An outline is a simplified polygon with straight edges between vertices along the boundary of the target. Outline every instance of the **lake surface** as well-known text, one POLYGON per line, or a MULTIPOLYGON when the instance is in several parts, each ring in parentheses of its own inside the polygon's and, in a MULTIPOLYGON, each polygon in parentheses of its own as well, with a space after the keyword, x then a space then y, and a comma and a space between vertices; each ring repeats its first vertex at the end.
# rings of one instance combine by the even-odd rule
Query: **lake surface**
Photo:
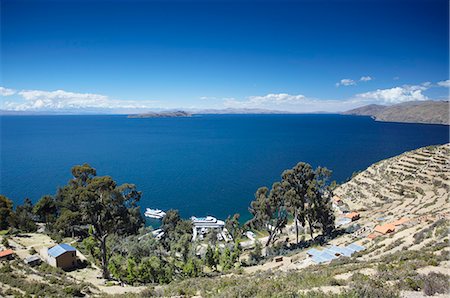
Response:
POLYGON ((72 166, 86 162, 97 169, 98 175, 110 175, 120 183, 134 183, 143 193, 141 208, 179 209, 183 217, 211 215, 223 218, 236 212, 248 219, 247 208, 257 188, 261 186, 269 186, 280 177, 282 170, 293 167, 298 161, 304 161, 316 166, 325 166, 333 171, 333 178, 339 182, 345 181, 354 171, 363 170, 373 163, 406 151, 433 144, 442 144, 448 142, 448 126, 376 122, 367 117, 336 115, 202 115, 188 118, 129 119, 123 116, 1 116, 1 168, 0 192, 20 204, 26 196, 35 201, 45 194, 54 194, 58 186, 65 185, 71 177, 70 170, 72 166))

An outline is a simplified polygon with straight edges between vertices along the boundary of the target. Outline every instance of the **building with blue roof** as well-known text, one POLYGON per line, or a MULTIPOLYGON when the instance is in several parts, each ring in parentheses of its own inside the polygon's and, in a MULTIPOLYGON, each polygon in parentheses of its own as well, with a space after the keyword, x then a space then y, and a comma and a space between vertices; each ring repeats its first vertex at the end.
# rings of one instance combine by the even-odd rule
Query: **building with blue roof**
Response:
POLYGON ((47 254, 47 262, 54 267, 61 268, 65 270, 73 268, 77 265, 76 249, 68 244, 59 244, 55 246, 48 249, 47 254))
POLYGON ((329 250, 341 256, 343 256, 350 257, 354 252, 354 251, 349 249, 345 247, 332 246, 329 250))
POLYGON ((318 250, 314 248, 311 249, 306 252, 309 256, 315 256, 321 254, 321 251, 318 250))
POLYGON ((354 251, 359 252, 365 250, 365 247, 358 245, 354 243, 352 243, 348 245, 345 247, 354 251))
POLYGON ((330 262, 335 259, 342 256, 349 257, 356 252, 363 251, 365 247, 352 243, 345 247, 341 247, 334 245, 330 247, 323 250, 319 250, 314 248, 311 249, 306 252, 311 258, 310 258, 314 263, 318 264, 330 262))

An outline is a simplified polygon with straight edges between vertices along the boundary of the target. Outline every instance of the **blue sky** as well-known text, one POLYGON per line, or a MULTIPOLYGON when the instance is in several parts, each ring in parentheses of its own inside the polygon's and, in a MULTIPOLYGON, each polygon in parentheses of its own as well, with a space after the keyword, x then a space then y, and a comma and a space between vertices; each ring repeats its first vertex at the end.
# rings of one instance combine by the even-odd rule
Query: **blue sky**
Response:
POLYGON ((369 103, 391 104, 405 101, 448 98, 449 74, 448 0, 436 0, 282 1, 25 1, 1 0, 1 59, 0 108, 14 110, 68 110, 81 111, 89 109, 122 111, 133 109, 170 108, 263 108, 303 112, 320 111, 339 111, 369 103))

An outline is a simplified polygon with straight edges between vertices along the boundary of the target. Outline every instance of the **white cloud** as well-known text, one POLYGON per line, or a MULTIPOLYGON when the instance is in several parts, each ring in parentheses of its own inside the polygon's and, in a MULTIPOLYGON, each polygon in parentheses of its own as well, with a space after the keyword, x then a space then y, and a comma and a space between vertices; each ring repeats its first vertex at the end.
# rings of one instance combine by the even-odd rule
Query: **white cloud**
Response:
POLYGON ((22 111, 58 111, 69 110, 92 109, 140 109, 151 108, 156 101, 145 101, 121 100, 111 99, 104 95, 89 93, 78 93, 61 90, 52 91, 34 90, 23 90, 17 93, 21 97, 22 101, 5 101, 2 108, 9 110, 22 111))
POLYGON ((355 107, 358 103, 357 101, 349 100, 325 100, 310 98, 300 94, 294 95, 283 93, 277 94, 269 94, 261 96, 250 96, 243 100, 239 100, 234 98, 229 98, 223 99, 224 106, 228 108, 236 108, 240 109, 244 108, 249 109, 268 109, 281 111, 306 113, 310 112, 325 111, 334 112, 347 110, 355 107))
POLYGON ((278 108, 281 106, 290 106, 301 103, 306 101, 306 97, 300 94, 298 95, 292 95, 285 93, 281 93, 277 94, 269 94, 261 96, 251 96, 243 100, 238 100, 234 98, 223 98, 225 107, 240 108, 270 108, 268 107, 278 108))
POLYGON ((450 88, 450 80, 444 80, 446 81, 441 81, 437 83, 438 86, 450 88))
MULTIPOLYGON (((427 82, 416 85, 406 85, 360 93, 345 99, 320 99, 306 96, 302 94, 272 93, 261 95, 250 96, 243 98, 224 98, 207 96, 196 98, 202 108, 247 108, 268 109, 295 112, 307 112, 326 111, 331 112, 344 111, 356 107, 372 103, 385 104, 394 104, 409 101, 421 101, 430 99, 424 92, 429 89, 441 86, 450 86, 450 80, 433 83, 427 82)), ((80 112, 117 112, 121 113, 136 112, 140 110, 176 108, 184 108, 176 103, 168 101, 161 108, 159 101, 141 100, 126 100, 112 99, 105 95, 92 93, 79 93, 60 90, 53 91, 35 90, 25 90, 17 91, 0 87, 0 95, 14 95, 10 97, 0 98, 0 109, 19 111, 50 111, 75 113, 80 112)), ((347 81, 344 78, 342 84, 356 84, 353 80, 347 81)))
POLYGON ((341 79, 340 82, 336 83, 336 87, 343 86, 347 86, 356 85, 356 82, 354 80, 350 79, 341 79))
POLYGON ((16 92, 15 90, 2 87, 0 87, 0 96, 10 96, 15 94, 16 92))
POLYGON ((373 78, 369 76, 362 76, 360 79, 360 81, 366 82, 369 81, 373 80, 373 78))
POLYGON ((393 104, 410 101, 417 101, 430 100, 427 96, 422 93, 431 87, 431 83, 427 82, 420 85, 405 85, 400 87, 396 87, 385 89, 378 89, 374 91, 367 92, 358 94, 354 97, 357 99, 372 101, 384 104, 393 104))
POLYGON ((329 99, 324 99, 310 98, 303 95, 293 95, 284 93, 276 94, 269 94, 261 96, 251 96, 241 100, 233 98, 223 99, 225 107, 234 108, 258 108, 280 110, 294 112, 312 112, 323 111, 334 112, 343 111, 373 103, 389 105, 410 101, 422 101, 431 99, 422 93, 435 86, 429 82, 425 82, 419 85, 405 85, 391 88, 383 89, 357 94, 350 98, 341 100, 329 99))

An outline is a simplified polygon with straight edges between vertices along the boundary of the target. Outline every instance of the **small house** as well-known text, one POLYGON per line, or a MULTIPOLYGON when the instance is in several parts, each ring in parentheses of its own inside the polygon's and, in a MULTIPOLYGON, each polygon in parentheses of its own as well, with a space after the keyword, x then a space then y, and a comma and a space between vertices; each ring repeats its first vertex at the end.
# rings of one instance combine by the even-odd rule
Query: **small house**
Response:
POLYGON ((14 255, 14 251, 10 249, 5 249, 7 250, 0 251, 0 260, 9 260, 13 259, 14 255))
POLYGON ((24 263, 30 266, 36 266, 40 264, 42 260, 41 259, 39 256, 39 255, 36 254, 34 255, 29 256, 24 259, 24 263))
POLYGON ((76 266, 77 262, 76 253, 76 249, 68 244, 59 244, 47 250, 49 251, 47 253, 48 255, 47 260, 49 264, 55 267, 61 268, 65 270, 70 269, 76 266))
POLYGON ((401 218, 391 223, 392 225, 397 226, 402 226, 409 222, 410 220, 407 218, 401 218))
POLYGON ((390 233, 394 232, 395 230, 395 225, 391 224, 387 224, 383 225, 377 225, 374 230, 374 231, 384 235, 390 233))
POLYGON ((360 218, 360 214, 357 212, 352 212, 345 214, 345 217, 351 219, 351 221, 354 221, 359 219, 360 218))

